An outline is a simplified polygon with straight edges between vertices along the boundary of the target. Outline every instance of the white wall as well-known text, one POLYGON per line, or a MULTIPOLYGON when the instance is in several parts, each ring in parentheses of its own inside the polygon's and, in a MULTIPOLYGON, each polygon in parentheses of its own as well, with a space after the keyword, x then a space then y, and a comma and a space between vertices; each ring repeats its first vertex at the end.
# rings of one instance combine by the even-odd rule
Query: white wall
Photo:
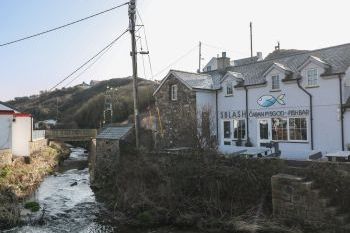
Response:
POLYGON ((32 118, 27 116, 16 116, 15 118, 15 122, 13 122, 12 135, 12 152, 14 156, 28 156, 30 155, 29 148, 29 142, 31 141, 32 123, 32 118))
POLYGON ((344 102, 346 102, 350 97, 350 67, 346 72, 345 76, 343 78, 343 85, 344 89, 343 94, 344 102))
POLYGON ((215 92, 210 92, 206 91, 202 90, 204 91, 197 91, 196 94, 196 104, 197 118, 200 122, 201 121, 202 113, 203 110, 210 110, 210 122, 211 122, 210 126, 212 134, 216 136, 216 96, 215 92))
POLYGON ((350 109, 349 109, 345 112, 344 119, 344 141, 346 149, 350 148, 350 109))
POLYGON ((11 126, 12 124, 12 115, 0 115, 0 149, 9 149, 11 148, 12 130, 11 126))
MULTIPOLYGON (((319 150, 325 153, 333 151, 341 150, 341 126, 339 118, 339 81, 337 77, 319 77, 319 87, 305 89, 313 95, 314 143, 314 149, 319 150)), ((284 79, 285 75, 281 70, 273 69, 266 77, 267 85, 259 86, 249 88, 249 112, 283 111, 296 110, 309 110, 309 97, 298 87, 296 82, 281 82, 281 91, 275 92, 271 90, 271 75, 280 74, 280 79, 284 79), (266 95, 270 95, 277 98, 280 94, 285 94, 285 105, 281 105, 277 103, 270 107, 262 107, 256 102, 260 97, 266 95)), ((219 128, 220 150, 228 152, 232 146, 224 146, 222 141, 223 127, 222 122, 224 117, 220 117, 220 112, 228 112, 241 111, 245 112, 245 91, 243 88, 239 89, 235 88, 233 97, 225 97, 225 89, 224 87, 218 96, 219 128)), ((311 151, 311 135, 310 116, 306 115, 308 126, 308 140, 300 143, 292 142, 280 142, 280 149, 286 154, 297 154, 300 152, 311 151)), ((249 117, 249 127, 250 139, 254 146, 258 146, 258 117, 249 117)), ((324 72, 323 68, 311 63, 303 69, 317 67, 320 75, 324 72)), ((305 86, 305 78, 303 78, 302 85, 305 86)), ((350 123, 350 117, 348 116, 348 120, 350 123)))

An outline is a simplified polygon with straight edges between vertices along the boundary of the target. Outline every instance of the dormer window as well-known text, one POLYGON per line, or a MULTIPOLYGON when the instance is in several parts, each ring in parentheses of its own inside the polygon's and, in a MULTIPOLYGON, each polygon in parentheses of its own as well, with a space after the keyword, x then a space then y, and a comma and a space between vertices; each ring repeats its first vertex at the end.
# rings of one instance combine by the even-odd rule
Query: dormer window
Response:
POLYGON ((276 75, 272 76, 272 90, 280 90, 280 79, 279 75, 276 75))
POLYGON ((318 84, 318 70, 315 68, 307 70, 307 86, 317 86, 318 84))
POLYGON ((207 66, 207 70, 208 72, 211 71, 211 66, 207 66))
POLYGON ((171 99, 172 101, 176 101, 178 98, 177 93, 178 89, 177 85, 171 85, 171 99))
POLYGON ((231 82, 227 82, 226 85, 226 96, 232 96, 233 94, 233 83, 231 82))

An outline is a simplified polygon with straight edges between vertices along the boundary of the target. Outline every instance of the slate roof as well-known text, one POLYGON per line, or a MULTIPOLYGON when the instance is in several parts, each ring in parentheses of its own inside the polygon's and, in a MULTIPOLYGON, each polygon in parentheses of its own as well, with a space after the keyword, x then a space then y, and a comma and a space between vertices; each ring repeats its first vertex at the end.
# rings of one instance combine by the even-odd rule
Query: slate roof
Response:
MULTIPOLYGON (((315 50, 310 51, 306 50, 277 50, 270 54, 263 60, 248 64, 229 66, 224 72, 216 70, 198 74, 189 72, 174 70, 171 69, 167 77, 172 73, 179 79, 189 87, 194 89, 215 90, 220 89, 220 81, 228 71, 239 73, 243 76, 244 81, 243 85, 257 85, 266 83, 264 73, 274 64, 285 70, 289 73, 285 80, 286 81, 300 78, 300 74, 298 68, 306 62, 310 57, 330 66, 323 75, 325 76, 343 73, 350 67, 350 43, 341 45, 315 50)), ((165 81, 166 77, 155 92, 156 93, 165 81)))
POLYGON ((350 108, 350 96, 347 101, 344 105, 343 107, 346 108, 350 108))
POLYGON ((308 50, 304 50, 288 49, 279 49, 281 50, 276 50, 272 52, 265 57, 265 60, 277 59, 283 57, 292 55, 304 52, 308 52, 308 50))
MULTIPOLYGON (((277 63, 292 71, 293 73, 290 78, 294 79, 300 76, 298 69, 310 56, 314 56, 330 65, 331 67, 325 75, 329 75, 334 74, 343 73, 347 70, 350 65, 350 44, 341 45, 317 50, 295 53, 291 55, 284 56, 274 59, 265 59, 262 61, 246 65, 228 67, 226 71, 232 71, 240 73, 244 76, 245 80, 245 85, 252 85, 265 83, 266 81, 263 75, 274 63, 277 63)), ((217 75, 217 71, 212 72, 208 72, 212 75, 217 75)))
POLYGON ((183 83, 190 88, 196 90, 212 90, 219 89, 220 87, 220 81, 222 77, 222 75, 218 73, 219 74, 217 74, 195 73, 183 71, 175 70, 170 70, 168 74, 162 81, 154 93, 154 94, 158 92, 158 91, 162 86, 165 82, 168 77, 172 74, 173 75, 183 83))
POLYGON ((0 101, 0 111, 9 111, 20 112, 18 111, 14 108, 13 108, 7 104, 3 102, 0 101))
POLYGON ((214 87, 214 83, 215 81, 211 75, 200 73, 194 73, 182 71, 174 70, 169 71, 172 72, 174 74, 179 78, 188 84, 191 88, 200 89, 213 89, 214 87))
POLYGON ((122 139, 131 131, 132 127, 133 126, 124 126, 122 127, 108 127, 102 130, 102 132, 100 132, 96 138, 99 139, 103 139, 118 140, 122 139))
POLYGON ((246 65, 248 64, 257 62, 259 59, 259 57, 257 56, 253 56, 255 57, 251 57, 235 60, 232 62, 234 63, 230 65, 237 66, 246 65))

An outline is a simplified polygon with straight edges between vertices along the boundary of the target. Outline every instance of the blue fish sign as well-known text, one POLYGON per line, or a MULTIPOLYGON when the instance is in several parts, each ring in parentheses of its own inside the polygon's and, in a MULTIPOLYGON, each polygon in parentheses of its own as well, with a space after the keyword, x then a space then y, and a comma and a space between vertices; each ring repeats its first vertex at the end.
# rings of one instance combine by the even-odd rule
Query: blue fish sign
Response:
POLYGON ((265 95, 260 97, 257 101, 258 104, 263 107, 270 107, 276 103, 277 102, 281 105, 285 105, 285 100, 284 102, 285 94, 281 94, 281 95, 277 97, 277 98, 271 95, 265 95))

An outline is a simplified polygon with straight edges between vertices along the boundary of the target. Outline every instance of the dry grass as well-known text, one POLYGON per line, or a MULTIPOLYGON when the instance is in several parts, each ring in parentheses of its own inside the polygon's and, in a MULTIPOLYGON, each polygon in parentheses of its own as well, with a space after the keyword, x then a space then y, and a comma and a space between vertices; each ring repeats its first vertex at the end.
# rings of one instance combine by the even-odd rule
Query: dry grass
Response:
POLYGON ((61 145, 57 144, 53 144, 52 146, 48 147, 42 152, 31 157, 31 161, 30 164, 26 164, 22 158, 17 159, 10 165, 0 168, 0 188, 11 189, 18 198, 24 198, 32 193, 38 186, 42 181, 45 176, 53 172, 55 168, 59 162, 61 156, 67 152, 61 145))

